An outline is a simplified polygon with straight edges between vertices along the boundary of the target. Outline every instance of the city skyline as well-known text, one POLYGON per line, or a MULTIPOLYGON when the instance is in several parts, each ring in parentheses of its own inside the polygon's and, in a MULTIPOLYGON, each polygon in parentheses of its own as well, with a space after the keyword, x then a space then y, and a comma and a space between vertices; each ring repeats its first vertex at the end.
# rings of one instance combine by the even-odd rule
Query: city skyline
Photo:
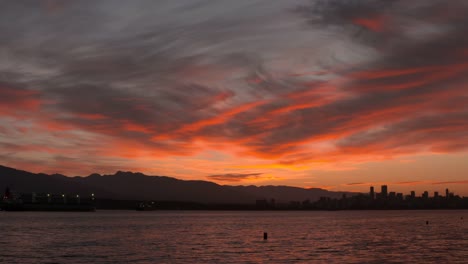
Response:
POLYGON ((426 198, 437 198, 441 197, 450 198, 448 197, 458 195, 453 192, 452 192, 447 188, 445 188, 444 193, 442 193, 438 191, 433 191, 433 195, 431 197, 430 191, 425 190, 427 191, 422 192, 420 196, 417 195, 416 191, 412 190, 409 194, 405 195, 405 193, 392 191, 388 192, 388 185, 383 185, 379 186, 381 187, 380 193, 375 192, 374 186, 370 186, 369 188, 369 192, 368 193, 371 199, 386 198, 399 198, 403 199, 409 197, 413 198, 417 197, 426 198))
MULTIPOLYGON (((87 205, 92 205, 95 197, 99 197, 98 201, 93 208, 102 209, 106 208, 140 210, 142 205, 159 205, 148 209, 176 209, 182 206, 187 209, 209 210, 371 210, 464 209, 468 208, 468 197, 459 195, 446 188, 444 193, 437 191, 430 194, 427 190, 417 195, 415 191, 406 194, 394 191, 391 186, 381 185, 379 190, 370 185, 368 193, 346 192, 332 192, 321 189, 306 189, 284 186, 224 186, 202 181, 185 181, 173 178, 147 175, 129 172, 118 172, 113 175, 102 175, 94 174, 87 177, 69 177, 62 175, 35 174, 28 172, 6 167, 0 167, 0 190, 4 188, 3 205, 18 204, 9 209, 21 209, 21 203, 25 203, 27 207, 49 209, 68 204, 69 197, 72 206, 80 203, 82 197, 87 205)), ((86 209, 91 207, 79 207, 74 209, 86 209)))
POLYGON ((119 171, 141 172, 150 175, 164 175, 186 180, 205 180, 224 185, 282 185, 342 191, 367 192, 370 186, 387 185, 399 193, 445 192, 445 188, 468 197, 468 37, 466 33, 468 3, 462 0, 394 1, 366 0, 362 1, 314 0, 272 1, 208 1, 189 0, 167 1, 105 1, 4 1, 0 14, 0 98, 0 157, 3 165, 36 172, 86 176, 92 173, 109 174, 119 171))

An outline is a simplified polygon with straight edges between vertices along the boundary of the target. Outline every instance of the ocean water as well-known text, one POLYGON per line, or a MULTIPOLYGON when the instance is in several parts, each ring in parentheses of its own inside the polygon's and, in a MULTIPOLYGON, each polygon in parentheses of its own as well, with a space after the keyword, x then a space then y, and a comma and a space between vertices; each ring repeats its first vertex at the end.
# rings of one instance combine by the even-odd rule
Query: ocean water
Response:
POLYGON ((258 212, 232 211, 155 211, 147 212, 127 211, 67 212, 0 212, 0 263, 411 263, 468 263, 468 210, 454 211, 341 211, 329 212, 307 211, 264 211, 258 212), (268 240, 263 240, 263 232, 268 232, 268 240))

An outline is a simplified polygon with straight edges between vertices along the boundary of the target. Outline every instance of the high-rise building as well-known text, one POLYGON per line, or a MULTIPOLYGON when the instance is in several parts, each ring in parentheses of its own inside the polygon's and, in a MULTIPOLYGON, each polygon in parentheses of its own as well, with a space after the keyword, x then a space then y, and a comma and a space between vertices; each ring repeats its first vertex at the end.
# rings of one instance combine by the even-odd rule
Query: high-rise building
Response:
POLYGON ((414 199, 415 197, 415 191, 411 191, 411 198, 414 199))
POLYGON ((398 200, 402 201, 403 199, 403 193, 397 193, 396 196, 398 200))
POLYGON ((387 198, 388 194, 388 189, 387 185, 382 185, 381 188, 381 194, 382 198, 387 198))
POLYGON ((428 191, 424 191, 423 195, 422 193, 422 198, 424 199, 428 199, 429 196, 428 191))
POLYGON ((372 185, 370 188, 370 197, 371 199, 375 199, 374 187, 372 185))
POLYGON ((447 188, 445 192, 446 194, 446 198, 449 198, 449 189, 447 188))
POLYGON ((439 194, 436 190, 434 193, 434 197, 435 199, 439 198, 439 194))

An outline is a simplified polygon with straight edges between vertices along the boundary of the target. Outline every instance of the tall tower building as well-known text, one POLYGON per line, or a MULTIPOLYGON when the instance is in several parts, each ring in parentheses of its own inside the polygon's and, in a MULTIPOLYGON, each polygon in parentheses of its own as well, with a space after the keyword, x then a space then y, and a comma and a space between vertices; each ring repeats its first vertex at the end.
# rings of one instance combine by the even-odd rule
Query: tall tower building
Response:
POLYGON ((428 199, 429 198, 429 194, 428 191, 424 191, 422 195, 423 200, 424 199, 428 199))
POLYGON ((381 188, 381 195, 383 198, 387 198, 388 194, 388 189, 387 185, 382 185, 381 188))
POLYGON ((372 185, 370 188, 370 197, 372 200, 375 199, 375 195, 374 188, 372 185))

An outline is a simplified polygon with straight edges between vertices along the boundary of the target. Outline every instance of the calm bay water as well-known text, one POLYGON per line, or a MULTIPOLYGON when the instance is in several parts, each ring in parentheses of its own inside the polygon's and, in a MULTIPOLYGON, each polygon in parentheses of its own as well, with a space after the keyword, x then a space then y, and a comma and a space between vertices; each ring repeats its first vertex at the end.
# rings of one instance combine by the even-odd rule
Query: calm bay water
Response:
POLYGON ((136 212, 132 211, 99 211, 94 213, 30 212, 0 212, 0 263, 318 263, 322 262, 341 263, 379 263, 383 262, 400 263, 468 263, 468 210, 462 211, 349 211, 327 212, 259 212, 173 211, 136 212), (263 240, 263 231, 268 232, 268 241, 263 240))

